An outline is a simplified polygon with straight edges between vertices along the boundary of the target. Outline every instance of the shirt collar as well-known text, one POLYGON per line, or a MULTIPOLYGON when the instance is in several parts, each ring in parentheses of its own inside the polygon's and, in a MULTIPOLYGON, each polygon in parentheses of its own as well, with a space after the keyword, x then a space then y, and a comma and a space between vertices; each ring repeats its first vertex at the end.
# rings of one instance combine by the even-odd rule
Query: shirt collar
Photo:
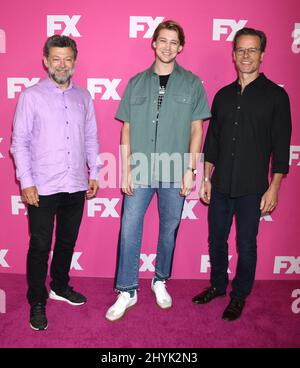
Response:
MULTIPOLYGON (((266 80, 264 73, 260 73, 256 79, 255 79, 246 86, 245 88, 252 87, 259 87, 263 86, 266 80)), ((239 89, 241 88, 238 77, 235 82, 235 86, 239 89)))
MULTIPOLYGON (((153 63, 149 69, 147 71, 148 76, 150 77, 158 74, 154 71, 155 62, 153 62, 153 63)), ((176 74, 181 72, 181 67, 177 64, 176 60, 174 66, 172 73, 169 75, 172 75, 173 73, 176 74)))

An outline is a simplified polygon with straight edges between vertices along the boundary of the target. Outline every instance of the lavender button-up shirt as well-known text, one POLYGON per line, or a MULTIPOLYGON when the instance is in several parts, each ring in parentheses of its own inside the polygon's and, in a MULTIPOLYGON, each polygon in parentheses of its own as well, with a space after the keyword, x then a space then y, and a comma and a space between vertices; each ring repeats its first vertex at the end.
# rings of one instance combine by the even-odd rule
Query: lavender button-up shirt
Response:
POLYGON ((48 78, 28 88, 20 95, 14 119, 14 126, 11 150, 14 157, 17 169, 17 179, 21 181, 21 189, 36 185, 39 195, 48 195, 63 192, 71 193, 88 189, 88 175, 87 164, 89 169, 89 179, 97 179, 99 170, 97 159, 99 149, 95 113, 91 97, 88 91, 77 86, 71 82, 68 88, 64 90, 59 88, 48 78))

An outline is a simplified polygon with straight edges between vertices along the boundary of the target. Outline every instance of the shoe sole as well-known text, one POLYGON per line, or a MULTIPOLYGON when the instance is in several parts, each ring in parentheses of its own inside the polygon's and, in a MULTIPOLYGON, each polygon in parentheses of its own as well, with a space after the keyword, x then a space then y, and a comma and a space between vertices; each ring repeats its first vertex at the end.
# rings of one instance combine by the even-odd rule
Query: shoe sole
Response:
POLYGON ((121 320, 124 316, 128 310, 132 309, 133 307, 137 305, 137 302, 131 306, 129 306, 129 307, 125 309, 124 313, 119 317, 114 319, 111 319, 106 316, 105 317, 106 320, 110 322, 115 322, 121 320))
POLYGON ((233 319, 231 319, 222 317, 222 321, 223 320, 227 322, 233 322, 238 320, 238 318, 239 320, 241 316, 238 317, 233 319))
POLYGON ((211 302, 215 299, 219 298, 226 297, 226 294, 222 295, 219 295, 210 300, 206 302, 201 302, 193 301, 192 299, 192 303, 195 304, 199 305, 203 305, 207 304, 211 302))
POLYGON ((40 331, 47 330, 48 326, 48 323, 47 326, 44 328, 37 328, 33 327, 31 323, 30 324, 31 329, 32 329, 36 331, 40 331))
POLYGON ((74 303, 65 298, 62 297, 57 295, 54 291, 51 291, 49 294, 49 298, 53 300, 59 301, 63 301, 66 302, 71 305, 75 306, 79 306, 84 304, 87 302, 75 303, 74 303))
POLYGON ((172 304, 167 306, 163 306, 159 304, 158 303, 156 300, 156 304, 159 308, 164 310, 169 309, 172 307, 172 304))

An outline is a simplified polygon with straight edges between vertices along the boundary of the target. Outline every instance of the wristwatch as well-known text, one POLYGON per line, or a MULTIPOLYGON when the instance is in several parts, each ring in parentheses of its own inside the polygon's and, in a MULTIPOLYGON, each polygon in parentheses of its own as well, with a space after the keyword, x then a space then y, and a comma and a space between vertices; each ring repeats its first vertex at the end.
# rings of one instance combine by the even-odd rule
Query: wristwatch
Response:
POLYGON ((196 175, 197 173, 197 169, 195 169, 191 167, 187 167, 187 171, 188 170, 192 171, 193 175, 196 175))

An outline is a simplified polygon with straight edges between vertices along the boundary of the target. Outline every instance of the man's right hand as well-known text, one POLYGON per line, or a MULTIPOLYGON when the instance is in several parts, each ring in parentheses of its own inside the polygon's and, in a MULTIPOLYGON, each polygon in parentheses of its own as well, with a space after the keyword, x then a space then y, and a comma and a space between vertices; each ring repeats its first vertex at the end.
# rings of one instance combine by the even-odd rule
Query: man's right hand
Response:
POLYGON ((122 192, 130 196, 132 196, 134 191, 134 187, 133 184, 130 170, 128 170, 127 173, 122 175, 122 192))
POLYGON ((22 198, 29 204, 34 206, 39 207, 39 195, 36 187, 34 186, 30 186, 32 187, 24 188, 22 191, 22 198))
POLYGON ((202 183, 199 193, 199 197, 207 204, 211 203, 210 202, 211 196, 211 188, 212 190, 211 182, 210 180, 206 181, 203 180, 202 183))

